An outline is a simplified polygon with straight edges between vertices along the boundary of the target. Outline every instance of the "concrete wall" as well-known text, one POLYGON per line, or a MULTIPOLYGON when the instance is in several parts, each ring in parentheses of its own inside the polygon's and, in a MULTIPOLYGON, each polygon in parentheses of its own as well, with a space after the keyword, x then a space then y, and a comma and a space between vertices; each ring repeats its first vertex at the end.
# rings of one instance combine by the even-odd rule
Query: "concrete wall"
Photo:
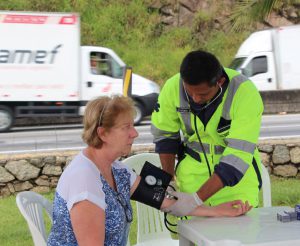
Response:
POLYGON ((274 114, 282 112, 293 113, 299 113, 300 111, 300 90, 282 90, 277 91, 270 91, 260 92, 261 95, 264 103, 264 114, 274 114))

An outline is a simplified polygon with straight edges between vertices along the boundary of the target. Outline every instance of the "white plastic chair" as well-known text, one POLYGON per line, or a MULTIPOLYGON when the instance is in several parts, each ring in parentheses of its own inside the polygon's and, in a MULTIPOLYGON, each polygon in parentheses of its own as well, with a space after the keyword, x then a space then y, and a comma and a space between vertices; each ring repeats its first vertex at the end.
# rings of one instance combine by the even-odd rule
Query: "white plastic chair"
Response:
MULTIPOLYGON (((138 202, 136 203, 137 209, 137 246, 151 246, 156 245, 169 246, 179 245, 179 241, 171 238, 171 234, 166 228, 164 224, 164 216, 162 212, 156 209, 138 202)), ((122 161, 133 169, 139 174, 145 162, 148 161, 154 165, 161 167, 160 159, 158 154, 154 153, 140 153, 132 156, 122 161)))
POLYGON ((270 177, 267 169, 262 163, 261 168, 262 185, 263 199, 263 207, 270 207, 272 206, 271 197, 271 186, 270 177))
POLYGON ((35 246, 46 246, 47 237, 43 215, 43 210, 45 210, 50 219, 52 224, 52 208, 53 210, 52 204, 45 198, 41 195, 31 191, 25 191, 17 194, 16 198, 16 202, 19 209, 26 221, 30 230, 32 237, 35 246))

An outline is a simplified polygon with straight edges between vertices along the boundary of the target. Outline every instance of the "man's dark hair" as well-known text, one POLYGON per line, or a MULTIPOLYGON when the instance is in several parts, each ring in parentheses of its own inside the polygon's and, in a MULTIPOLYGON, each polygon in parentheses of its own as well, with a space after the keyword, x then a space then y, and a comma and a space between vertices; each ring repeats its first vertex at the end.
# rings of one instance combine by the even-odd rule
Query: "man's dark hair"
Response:
POLYGON ((180 73, 181 77, 185 83, 192 85, 196 85, 204 83, 208 83, 210 87, 217 84, 217 82, 221 77, 223 73, 223 69, 220 63, 216 57, 212 54, 208 52, 200 50, 196 50, 198 51, 193 51, 187 54, 183 60, 180 67, 180 73))

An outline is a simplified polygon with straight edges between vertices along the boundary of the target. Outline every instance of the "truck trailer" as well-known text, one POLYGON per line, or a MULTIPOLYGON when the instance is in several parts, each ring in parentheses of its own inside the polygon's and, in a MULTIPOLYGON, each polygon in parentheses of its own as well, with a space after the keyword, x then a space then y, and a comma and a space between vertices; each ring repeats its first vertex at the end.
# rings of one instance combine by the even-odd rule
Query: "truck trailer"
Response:
MULTIPOLYGON (((75 117, 83 114, 86 103, 93 98, 104 95, 123 94, 123 79, 125 64, 113 50, 104 47, 86 46, 80 46, 80 16, 76 13, 48 13, 0 11, 0 132, 7 131, 13 126, 16 118, 25 117, 75 117)), ((130 94, 135 103, 136 113, 135 123, 138 124, 144 116, 150 115, 157 100, 160 89, 156 83, 136 74, 132 74, 132 90, 130 94)))
POLYGON ((299 62, 300 52, 299 46, 300 42, 300 25, 292 25, 259 31, 252 33, 241 45, 230 67, 240 71, 251 80, 252 80, 260 91, 291 90, 300 90, 300 66, 299 62))

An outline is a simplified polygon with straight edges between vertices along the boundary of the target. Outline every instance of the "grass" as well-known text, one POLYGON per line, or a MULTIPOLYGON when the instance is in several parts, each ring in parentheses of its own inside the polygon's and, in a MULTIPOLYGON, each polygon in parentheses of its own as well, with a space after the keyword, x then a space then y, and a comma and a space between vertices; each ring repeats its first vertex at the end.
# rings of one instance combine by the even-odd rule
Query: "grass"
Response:
MULTIPOLYGON (((21 215, 16 205, 15 196, 13 196, 6 198, 2 198, 0 201, 0 246, 29 246, 33 245, 30 233, 26 223, 24 219, 21 215)), ((288 179, 271 176, 272 198, 272 206, 295 206, 296 204, 300 204, 300 183, 298 179, 288 179)), ((130 236, 130 241, 133 245, 136 241, 136 218, 135 218, 131 227, 130 236)), ((47 199, 52 200, 53 198, 53 192, 45 194, 44 195, 47 199)), ((50 228, 50 223, 48 220, 48 231, 50 228)), ((134 214, 135 212, 135 206, 133 203, 134 214)))
MULTIPOLYGON (((9 197, 0 199, 0 245, 5 246, 26 246, 33 245, 29 229, 24 219, 20 213, 16 205, 15 196, 11 196, 9 197)), ((53 193, 49 193, 47 194, 43 194, 48 200, 53 200, 53 193)), ((50 226, 49 226, 48 226, 48 230, 50 226)), ((49 225, 49 222, 47 224, 49 225)))
POLYGON ((273 176, 271 176, 271 180, 272 200, 272 206, 290 206, 294 207, 296 204, 300 204, 300 180, 296 178, 291 179, 281 178, 273 176))

